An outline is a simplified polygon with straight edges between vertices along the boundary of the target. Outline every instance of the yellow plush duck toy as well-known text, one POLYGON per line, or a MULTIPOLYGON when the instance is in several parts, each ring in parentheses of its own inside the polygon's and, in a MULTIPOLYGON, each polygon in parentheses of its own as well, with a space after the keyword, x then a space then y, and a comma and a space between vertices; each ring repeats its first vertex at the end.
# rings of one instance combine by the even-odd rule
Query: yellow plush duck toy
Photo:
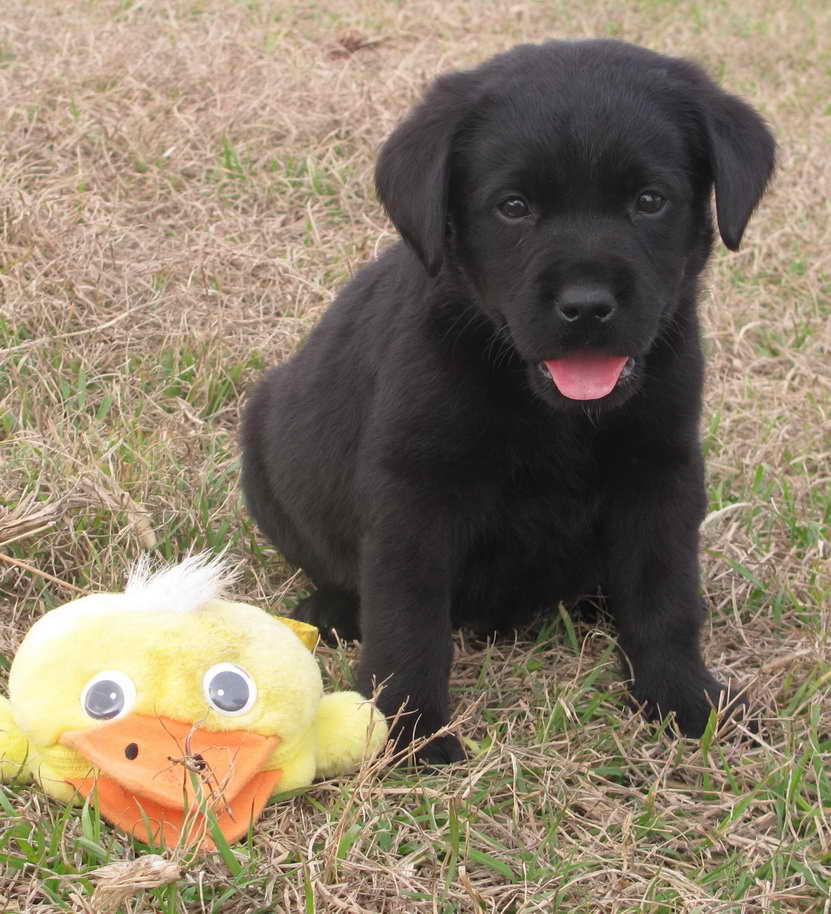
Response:
POLYGON ((378 754, 388 737, 385 719, 372 703, 353 691, 324 695, 320 671, 312 654, 318 631, 300 622, 272 616, 255 606, 219 599, 231 579, 221 559, 201 554, 154 572, 145 559, 134 567, 123 594, 92 594, 50 611, 35 623, 17 651, 10 672, 8 701, 0 696, 0 780, 36 781, 50 796, 71 803, 96 793, 102 816, 141 840, 169 845, 199 841, 212 848, 200 810, 207 803, 223 836, 230 842, 244 835, 272 794, 308 785, 316 776, 331 777, 355 771, 364 757, 378 754))

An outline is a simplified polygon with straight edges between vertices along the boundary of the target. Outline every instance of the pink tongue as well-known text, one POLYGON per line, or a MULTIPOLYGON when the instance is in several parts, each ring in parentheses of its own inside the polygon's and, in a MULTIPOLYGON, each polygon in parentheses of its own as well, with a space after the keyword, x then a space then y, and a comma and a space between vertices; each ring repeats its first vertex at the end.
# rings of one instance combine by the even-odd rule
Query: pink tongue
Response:
POLYGON ((563 359, 544 361, 559 392, 565 397, 576 400, 591 400, 603 397, 612 391, 627 360, 625 356, 613 356, 595 353, 575 353, 563 359))

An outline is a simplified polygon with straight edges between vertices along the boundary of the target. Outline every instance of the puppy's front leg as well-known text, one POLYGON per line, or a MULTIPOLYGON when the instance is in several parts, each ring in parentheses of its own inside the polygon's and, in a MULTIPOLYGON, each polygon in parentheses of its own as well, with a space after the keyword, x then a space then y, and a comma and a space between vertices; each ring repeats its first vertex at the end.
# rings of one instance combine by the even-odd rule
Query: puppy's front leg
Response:
MULTIPOLYGON (((361 608, 362 645, 357 682, 363 694, 371 694, 373 682, 386 683, 377 703, 388 716, 394 716, 404 704, 404 713, 391 734, 401 748, 417 737, 428 736, 449 721, 449 677, 452 654, 450 605, 452 577, 448 527, 438 516, 427 517, 417 505, 396 495, 384 501, 397 507, 375 520, 362 545, 361 608)), ((430 741, 417 755, 420 762, 438 764, 461 760, 464 755, 460 742, 449 734, 430 741)))
POLYGON ((720 701, 732 711, 745 704, 743 699, 734 700, 726 688, 713 677, 703 662, 698 641, 705 613, 698 582, 698 528, 704 509, 704 491, 699 468, 693 463, 672 477, 652 477, 650 486, 623 486, 608 525, 610 562, 607 589, 618 630, 620 646, 631 667, 633 678, 631 692, 650 718, 657 718, 674 711, 680 731, 689 736, 700 737, 706 725, 711 707, 718 707, 720 701))

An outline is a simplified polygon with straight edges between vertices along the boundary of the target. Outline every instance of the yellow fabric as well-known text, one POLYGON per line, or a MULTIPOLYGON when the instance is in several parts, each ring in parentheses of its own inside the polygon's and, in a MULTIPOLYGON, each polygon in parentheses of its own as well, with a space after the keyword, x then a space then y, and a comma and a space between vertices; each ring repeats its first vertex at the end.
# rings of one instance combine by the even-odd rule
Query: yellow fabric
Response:
POLYGON ((26 764, 28 752, 28 741, 14 723, 10 704, 6 698, 0 696, 0 782, 9 781, 15 778, 23 780, 29 780, 29 770, 26 764))
POLYGON ((96 600, 97 595, 82 600, 96 602, 66 629, 51 637, 52 623, 44 636, 38 628, 54 613, 59 613, 73 604, 53 610, 34 625, 19 648, 9 676, 9 695, 16 725, 37 745, 54 745, 62 731, 97 725, 84 712, 79 698, 85 685, 96 673, 115 669, 129 676, 138 689, 134 712, 199 723, 206 730, 248 729, 263 735, 279 734, 287 743, 311 724, 323 685, 315 659, 295 634, 286 625, 253 605, 214 600, 191 612, 113 612, 119 595, 110 595, 107 601, 96 600), (231 717, 216 712, 204 701, 202 677, 211 666, 221 662, 233 663, 249 673, 257 684, 258 700, 248 713, 231 717))
POLYGON ((279 747, 264 766, 265 769, 279 769, 283 773, 279 788, 281 792, 292 790, 306 786, 312 782, 316 776, 316 745, 314 728, 309 728, 291 747, 279 747))
POLYGON ((354 769, 356 762, 365 756, 372 757, 378 754, 386 742, 388 734, 386 720, 374 705, 357 692, 337 692, 324 696, 319 704, 315 723, 317 754, 317 774, 326 777, 342 775, 354 769))
POLYGON ((208 731, 240 730, 278 738, 278 746, 263 768, 283 770, 277 789, 283 791, 307 785, 318 775, 344 774, 358 767, 365 752, 378 753, 386 738, 386 722, 378 710, 356 693, 337 693, 324 697, 320 672, 313 653, 318 630, 301 622, 275 617, 251 605, 214 599, 188 612, 127 610, 120 603, 121 594, 96 594, 58 608, 42 617, 30 630, 13 661, 9 681, 10 703, 0 698, 0 780, 34 779, 51 795, 66 802, 78 797, 65 779, 89 777, 92 765, 84 756, 58 743, 62 733, 106 725, 87 716, 80 698, 92 676, 115 669, 131 679, 136 691, 134 713, 180 721, 208 731), (245 714, 224 715, 211 708, 203 693, 203 676, 212 665, 224 662, 241 667, 256 683, 257 699, 245 714))
POLYGON ((274 617, 292 630, 311 652, 315 651, 319 638, 319 632, 316 627, 304 622, 287 617, 279 616, 274 617))

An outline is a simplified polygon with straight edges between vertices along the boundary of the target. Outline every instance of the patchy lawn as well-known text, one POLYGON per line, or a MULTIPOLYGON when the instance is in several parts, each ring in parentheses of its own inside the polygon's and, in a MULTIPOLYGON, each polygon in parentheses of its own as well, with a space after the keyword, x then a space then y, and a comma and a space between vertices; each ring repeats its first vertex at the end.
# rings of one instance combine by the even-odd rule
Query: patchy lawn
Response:
MULTIPOLYGON (((393 238, 370 187, 377 145, 434 73, 474 63, 519 41, 564 36, 615 36, 694 58, 768 117, 781 143, 779 175, 737 254, 718 251, 702 303, 709 363, 705 433, 712 509, 705 525, 704 585, 713 606, 705 650, 719 677, 749 684, 765 719, 764 737, 744 743, 716 737, 699 743, 652 731, 627 709, 610 633, 554 613, 545 629, 486 644, 459 636, 452 685, 470 761, 435 775, 396 770, 323 784, 276 802, 232 857, 174 858, 182 879, 125 901, 124 912, 416 912, 632 912, 831 912, 831 651, 829 644, 831 505, 831 236, 829 8, 823 0, 749 0, 740 4, 678 0, 497 2, 363 0, 295 3, 261 0, 4 0, 0 40, 0 686, 18 641, 36 617, 82 590, 121 588, 127 567, 144 547, 174 558, 189 546, 229 547, 243 569, 242 597, 286 612, 304 585, 252 528, 239 502, 236 432, 241 398, 263 368, 291 353, 349 274, 393 238)), ((99 821, 94 810, 67 810, 25 786, 0 787, 0 912, 113 911, 100 893, 91 908, 95 868, 148 853, 99 821)), ((319 652, 329 686, 347 683, 353 647, 319 652)))

